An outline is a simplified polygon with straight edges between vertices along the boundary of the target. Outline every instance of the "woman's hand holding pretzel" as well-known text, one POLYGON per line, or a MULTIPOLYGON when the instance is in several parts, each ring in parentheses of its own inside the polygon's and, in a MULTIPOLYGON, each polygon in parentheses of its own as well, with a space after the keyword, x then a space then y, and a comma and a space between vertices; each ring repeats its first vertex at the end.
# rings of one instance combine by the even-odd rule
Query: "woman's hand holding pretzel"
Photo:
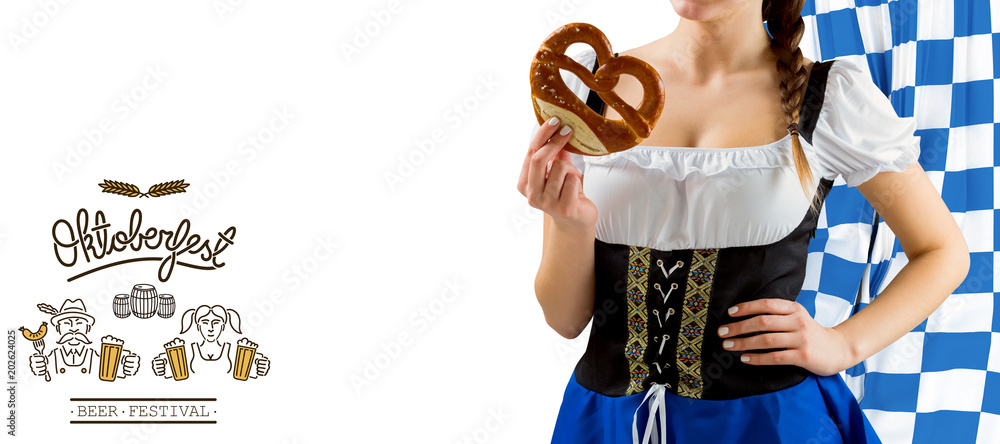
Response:
POLYGON ((517 188, 527 199, 530 206, 541 210, 550 215, 557 226, 570 230, 591 229, 595 226, 597 219, 597 208, 583 193, 582 184, 582 174, 573 163, 568 152, 562 149, 572 136, 572 129, 568 126, 560 126, 559 118, 552 118, 544 123, 531 141, 520 175, 517 188))

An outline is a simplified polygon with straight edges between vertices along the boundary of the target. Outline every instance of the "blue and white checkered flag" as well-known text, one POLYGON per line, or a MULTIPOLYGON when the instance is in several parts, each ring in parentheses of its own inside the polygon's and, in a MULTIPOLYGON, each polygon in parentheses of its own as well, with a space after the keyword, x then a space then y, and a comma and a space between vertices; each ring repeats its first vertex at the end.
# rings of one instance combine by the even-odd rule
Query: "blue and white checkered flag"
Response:
MULTIPOLYGON (((921 144, 920 162, 964 232, 972 257, 972 266, 965 281, 928 320, 888 348, 846 372, 846 379, 884 443, 1000 443, 1000 310, 993 309, 1000 287, 995 281, 999 234, 994 221, 1000 197, 994 181, 1000 171, 994 134, 1000 107, 994 96, 1000 64, 1000 1, 978 0, 807 0, 803 13, 807 28, 801 44, 806 57, 814 60, 851 59, 868 69, 874 82, 888 96, 899 116, 916 118, 921 144)), ((840 178, 826 201, 817 235, 810 246, 808 274, 799 300, 825 325, 836 325, 879 293, 907 261, 898 242, 856 189, 846 187, 840 178)))

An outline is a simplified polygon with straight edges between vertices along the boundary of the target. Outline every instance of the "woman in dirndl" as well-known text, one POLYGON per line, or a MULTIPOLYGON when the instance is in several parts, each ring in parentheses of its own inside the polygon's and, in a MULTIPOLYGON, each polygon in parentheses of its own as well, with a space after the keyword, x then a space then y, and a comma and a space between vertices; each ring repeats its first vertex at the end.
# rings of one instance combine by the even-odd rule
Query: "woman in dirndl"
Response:
MULTIPOLYGON (((900 118, 864 68, 849 60, 813 62, 804 58, 798 46, 805 28, 800 14, 805 0, 670 0, 681 21, 669 35, 624 53, 651 64, 664 81, 667 103, 651 135, 635 148, 602 156, 582 156, 561 149, 574 137, 588 131, 553 119, 541 125, 529 145, 517 187, 531 206, 545 211, 542 258, 534 286, 547 323, 563 337, 575 338, 591 325, 587 348, 570 376, 553 430, 552 443, 880 443, 857 401, 839 374, 894 342, 927 318, 963 280, 969 268, 969 254, 962 232, 918 162, 919 144, 914 118, 900 118), (859 312, 831 328, 821 325, 795 300, 803 285, 809 241, 826 215, 819 212, 824 198, 836 180, 859 189, 900 241, 908 261, 882 293, 859 312)), ((598 114, 615 119, 621 116, 573 75, 563 74, 568 86, 598 114)), ((628 103, 637 104, 644 93, 638 81, 624 76, 613 90, 628 103)), ((604 62, 590 48, 571 57, 592 72, 604 62)))

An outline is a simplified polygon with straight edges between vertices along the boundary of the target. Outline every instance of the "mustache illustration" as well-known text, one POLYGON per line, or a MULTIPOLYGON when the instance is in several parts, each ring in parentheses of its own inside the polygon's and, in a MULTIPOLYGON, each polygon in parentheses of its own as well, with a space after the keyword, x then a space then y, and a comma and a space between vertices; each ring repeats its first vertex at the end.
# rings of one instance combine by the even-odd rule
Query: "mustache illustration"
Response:
POLYGON ((71 340, 76 339, 80 341, 85 344, 91 344, 91 342, 83 333, 77 332, 69 332, 64 335, 58 340, 57 339, 57 344, 62 344, 71 340))

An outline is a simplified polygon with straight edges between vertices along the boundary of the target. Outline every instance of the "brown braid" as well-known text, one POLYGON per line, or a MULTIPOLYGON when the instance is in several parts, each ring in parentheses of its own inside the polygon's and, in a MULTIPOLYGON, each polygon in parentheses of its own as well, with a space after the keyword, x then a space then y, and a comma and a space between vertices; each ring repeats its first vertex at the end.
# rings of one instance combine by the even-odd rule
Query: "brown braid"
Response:
POLYGON ((804 65, 804 60, 799 44, 804 32, 804 24, 801 13, 805 0, 762 0, 762 14, 772 38, 770 46, 777 59, 776 65, 780 80, 781 104, 788 119, 793 148, 793 158, 803 191, 811 200, 811 209, 818 212, 818 204, 812 184, 813 176, 799 139, 798 130, 799 112, 808 78, 808 73, 804 65))

